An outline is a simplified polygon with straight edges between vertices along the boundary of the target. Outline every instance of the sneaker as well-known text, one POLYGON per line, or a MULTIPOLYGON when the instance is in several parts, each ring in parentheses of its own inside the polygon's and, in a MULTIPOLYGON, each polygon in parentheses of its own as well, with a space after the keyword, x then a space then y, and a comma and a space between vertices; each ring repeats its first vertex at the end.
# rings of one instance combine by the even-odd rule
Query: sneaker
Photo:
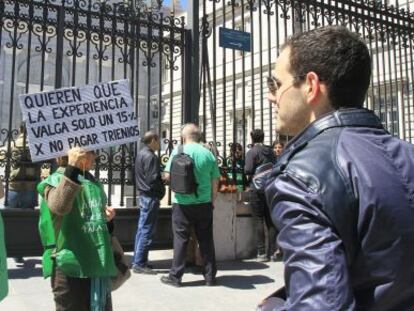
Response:
POLYGON ((140 274, 155 275, 158 273, 148 266, 144 266, 142 267, 138 266, 134 266, 132 269, 134 273, 140 274))
POLYGON ((164 284, 176 287, 181 287, 181 281, 172 279, 172 278, 169 277, 171 276, 162 276, 160 279, 163 284, 164 282, 164 284))
POLYGON ((257 262, 267 262, 269 261, 269 257, 265 254, 259 254, 256 259, 257 262))

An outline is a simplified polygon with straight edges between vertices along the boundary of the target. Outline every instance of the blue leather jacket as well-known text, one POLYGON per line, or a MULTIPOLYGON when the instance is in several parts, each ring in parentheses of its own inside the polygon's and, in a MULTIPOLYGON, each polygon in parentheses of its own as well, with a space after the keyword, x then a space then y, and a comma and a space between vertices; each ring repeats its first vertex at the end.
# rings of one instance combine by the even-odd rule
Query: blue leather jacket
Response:
POLYGON ((379 119, 370 111, 363 109, 346 109, 333 112, 322 117, 311 124, 288 145, 276 164, 266 187, 266 194, 273 221, 279 230, 278 243, 283 250, 285 267, 286 302, 283 310, 400 310, 414 310, 414 147, 410 144, 393 137, 383 128, 379 119))

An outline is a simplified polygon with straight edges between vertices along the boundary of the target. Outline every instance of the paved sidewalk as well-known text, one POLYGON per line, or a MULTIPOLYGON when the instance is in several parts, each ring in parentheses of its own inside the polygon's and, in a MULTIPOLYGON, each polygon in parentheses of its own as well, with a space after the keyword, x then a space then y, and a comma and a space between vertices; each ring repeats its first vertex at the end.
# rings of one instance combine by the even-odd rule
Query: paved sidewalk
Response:
MULTIPOLYGON (((114 311, 198 311, 214 311, 225 310, 252 311, 260 300, 283 285, 283 266, 281 262, 258 263, 251 260, 232 262, 223 262, 218 264, 219 271, 217 275, 218 287, 205 287, 202 275, 189 272, 183 276, 183 288, 176 288, 165 285, 160 282, 159 278, 167 273, 171 263, 172 251, 154 251, 150 253, 150 258, 158 271, 158 275, 139 275, 135 274, 118 290, 113 293, 113 306, 114 311)), ((17 267, 12 259, 8 259, 9 275, 9 295, 0 305, 0 310, 11 311, 37 311, 55 310, 49 280, 44 280, 41 275, 41 259, 37 257, 26 258, 26 263, 24 267, 17 267)))

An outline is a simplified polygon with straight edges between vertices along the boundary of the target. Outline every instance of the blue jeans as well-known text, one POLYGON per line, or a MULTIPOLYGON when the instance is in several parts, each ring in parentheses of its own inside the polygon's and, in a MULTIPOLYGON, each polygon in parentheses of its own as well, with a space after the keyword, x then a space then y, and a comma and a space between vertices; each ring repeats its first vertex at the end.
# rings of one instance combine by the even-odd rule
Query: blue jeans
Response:
POLYGON ((144 267, 148 260, 148 254, 152 239, 153 234, 154 234, 157 221, 157 217, 160 204, 159 199, 143 195, 140 195, 139 199, 140 213, 135 241, 134 255, 133 262, 133 266, 144 267))
POLYGON ((10 190, 8 194, 8 204, 7 208, 27 208, 34 209, 37 204, 37 192, 32 190, 18 191, 16 191, 10 190))

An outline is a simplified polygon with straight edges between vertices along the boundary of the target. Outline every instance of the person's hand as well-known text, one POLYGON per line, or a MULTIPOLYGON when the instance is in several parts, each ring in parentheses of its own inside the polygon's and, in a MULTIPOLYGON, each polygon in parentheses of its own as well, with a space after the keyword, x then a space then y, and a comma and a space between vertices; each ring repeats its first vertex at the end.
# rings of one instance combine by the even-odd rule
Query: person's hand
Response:
POLYGON ((113 207, 109 207, 107 206, 105 211, 107 222, 111 221, 114 217, 115 217, 116 213, 115 209, 113 207))
POLYGON ((77 147, 70 149, 68 152, 68 164, 72 166, 76 167, 80 169, 84 169, 85 165, 84 166, 85 163, 88 159, 87 151, 85 151, 78 147, 77 147))

